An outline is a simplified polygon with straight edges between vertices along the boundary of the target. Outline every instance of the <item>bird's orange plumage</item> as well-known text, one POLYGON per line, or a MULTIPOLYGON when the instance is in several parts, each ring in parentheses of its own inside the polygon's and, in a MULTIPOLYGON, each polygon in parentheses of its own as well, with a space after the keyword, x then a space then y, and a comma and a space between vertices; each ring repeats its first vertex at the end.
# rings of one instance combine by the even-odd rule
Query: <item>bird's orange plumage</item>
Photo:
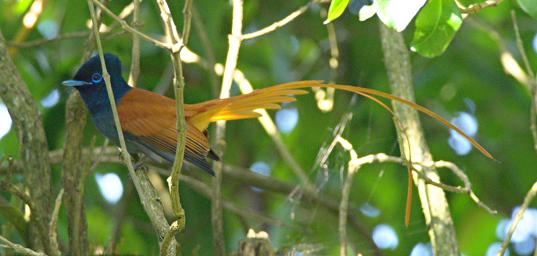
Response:
MULTIPOLYGON (((306 94, 307 91, 287 88, 287 86, 274 86, 255 91, 249 94, 237 96, 226 99, 217 99, 195 104, 184 104, 185 119, 187 123, 185 149, 185 157, 202 165, 208 165, 205 158, 209 155, 210 147, 205 131, 210 123, 220 120, 233 120, 253 118, 260 116, 255 109, 278 109, 280 103, 290 102, 296 100, 290 95, 306 94)), ((141 141, 170 155, 174 155, 176 147, 176 111, 175 101, 167 97, 145 90, 134 88, 123 96, 118 105, 118 112, 121 124, 124 132, 138 137, 141 141)), ((320 83, 317 81, 296 82, 295 86, 310 86, 320 83)))
MULTIPOLYGON (((177 142, 175 101, 171 99, 149 91, 133 88, 122 98, 118 105, 118 113, 120 117, 120 122, 124 132, 138 137, 145 143, 170 155, 175 155, 175 151, 177 142)), ((195 162, 206 164, 206 157, 210 149, 207 137, 204 133, 187 122, 185 149, 185 154, 195 162)), ((191 116, 193 112, 189 111, 185 109, 185 114, 191 116)))

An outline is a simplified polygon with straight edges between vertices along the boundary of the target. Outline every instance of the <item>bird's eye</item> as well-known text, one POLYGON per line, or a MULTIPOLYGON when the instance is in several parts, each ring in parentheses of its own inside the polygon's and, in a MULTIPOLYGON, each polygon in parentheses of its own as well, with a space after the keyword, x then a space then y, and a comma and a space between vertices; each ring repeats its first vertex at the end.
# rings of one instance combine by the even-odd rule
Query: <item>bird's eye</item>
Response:
POLYGON ((101 74, 97 73, 94 73, 91 77, 91 79, 92 83, 97 84, 101 82, 102 81, 102 77, 101 74))

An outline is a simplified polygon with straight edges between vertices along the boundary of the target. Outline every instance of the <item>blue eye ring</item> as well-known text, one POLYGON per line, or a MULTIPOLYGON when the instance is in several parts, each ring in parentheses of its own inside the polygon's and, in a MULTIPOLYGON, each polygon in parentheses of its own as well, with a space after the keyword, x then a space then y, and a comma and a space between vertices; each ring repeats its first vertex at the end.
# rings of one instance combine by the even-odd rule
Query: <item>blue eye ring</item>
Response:
POLYGON ((97 84, 101 82, 102 82, 103 78, 102 78, 101 74, 97 73, 94 73, 91 77, 91 79, 92 83, 97 84))

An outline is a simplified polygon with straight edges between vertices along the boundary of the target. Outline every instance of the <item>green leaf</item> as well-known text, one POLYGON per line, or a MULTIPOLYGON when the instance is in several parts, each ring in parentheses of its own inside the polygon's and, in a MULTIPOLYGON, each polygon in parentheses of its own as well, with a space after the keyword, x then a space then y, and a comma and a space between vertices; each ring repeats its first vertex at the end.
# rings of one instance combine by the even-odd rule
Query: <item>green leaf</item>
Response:
POLYGON ((453 0, 429 0, 416 19, 416 28, 411 45, 411 49, 426 57, 434 57, 443 53, 460 27, 462 22, 462 18, 458 8, 453 0))
POLYGON ((373 5, 376 5, 377 10, 377 14, 380 20, 387 26, 395 29, 399 32, 403 31, 408 25, 424 4, 425 4, 426 0, 375 0, 373 5))
POLYGON ((328 15, 327 19, 325 20, 323 24, 327 24, 338 18, 344 11, 349 3, 349 0, 332 0, 332 1, 329 8, 328 15))
POLYGON ((522 9, 533 18, 536 19, 537 19, 537 1, 535 0, 517 0, 517 1, 521 8, 522 9))

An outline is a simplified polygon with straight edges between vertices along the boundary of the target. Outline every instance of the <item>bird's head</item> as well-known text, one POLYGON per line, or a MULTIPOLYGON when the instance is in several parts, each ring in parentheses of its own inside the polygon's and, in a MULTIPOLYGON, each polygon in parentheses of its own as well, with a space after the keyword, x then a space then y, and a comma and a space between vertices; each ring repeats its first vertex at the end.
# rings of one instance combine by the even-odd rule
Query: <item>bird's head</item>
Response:
MULTIPOLYGON (((109 103, 108 96, 99 55, 95 55, 87 61, 80 67, 72 80, 66 80, 62 82, 62 85, 76 88, 80 93, 88 108, 91 112, 106 108, 107 110, 109 103)), ((118 101, 130 88, 121 75, 121 63, 118 57, 112 54, 104 54, 105 61, 107 70, 110 75, 110 79, 116 101, 118 101)))

